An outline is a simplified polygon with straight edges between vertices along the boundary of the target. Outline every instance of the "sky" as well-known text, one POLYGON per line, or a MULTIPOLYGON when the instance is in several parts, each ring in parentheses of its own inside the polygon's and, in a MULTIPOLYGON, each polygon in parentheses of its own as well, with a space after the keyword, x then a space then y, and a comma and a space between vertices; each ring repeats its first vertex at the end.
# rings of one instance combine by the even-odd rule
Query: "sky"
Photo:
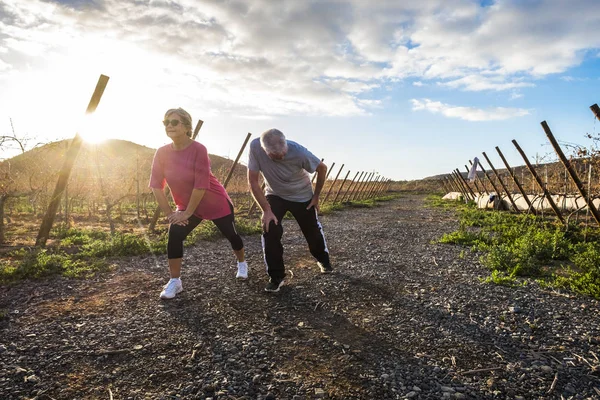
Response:
MULTIPOLYGON (((29 139, 29 145, 73 137, 77 131, 89 140, 117 138, 156 148, 169 143, 161 123, 166 109, 181 107, 205 122, 198 138, 212 154, 235 158, 248 132, 255 138, 267 129, 276 128, 329 164, 346 165, 343 172, 372 171, 393 180, 412 180, 450 172, 486 152, 497 168, 504 166, 494 148, 498 145, 512 166, 525 164, 510 141, 515 138, 532 161, 556 159, 539 122, 546 121, 560 143, 591 146, 585 135, 600 133, 600 121, 596 121, 588 106, 600 102, 600 9, 596 0, 516 1, 426 0, 418 1, 375 0, 136 0, 68 0, 64 1, 0 0, 0 136, 14 133, 29 139), (92 117, 84 118, 86 108, 101 73, 110 78, 98 108, 92 117)), ((5 147, 1 159, 12 155, 5 147)))

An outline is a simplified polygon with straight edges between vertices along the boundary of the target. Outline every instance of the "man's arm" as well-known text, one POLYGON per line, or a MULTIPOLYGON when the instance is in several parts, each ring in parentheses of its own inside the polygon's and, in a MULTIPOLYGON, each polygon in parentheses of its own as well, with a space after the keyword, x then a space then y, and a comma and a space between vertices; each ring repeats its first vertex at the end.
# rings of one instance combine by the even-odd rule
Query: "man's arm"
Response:
POLYGON ((279 222, 273 213, 269 204, 263 192, 260 187, 259 182, 259 171, 253 171, 248 169, 248 182, 250 189, 251 193, 253 197, 260 207, 263 213, 261 220, 262 226, 265 232, 268 232, 269 228, 269 224, 273 221, 277 225, 279 222))
POLYGON ((317 178, 313 196, 310 202, 307 207, 307 210, 314 206, 318 212, 319 210, 319 197, 325 182, 326 175, 328 168, 322 161, 316 168, 317 178))

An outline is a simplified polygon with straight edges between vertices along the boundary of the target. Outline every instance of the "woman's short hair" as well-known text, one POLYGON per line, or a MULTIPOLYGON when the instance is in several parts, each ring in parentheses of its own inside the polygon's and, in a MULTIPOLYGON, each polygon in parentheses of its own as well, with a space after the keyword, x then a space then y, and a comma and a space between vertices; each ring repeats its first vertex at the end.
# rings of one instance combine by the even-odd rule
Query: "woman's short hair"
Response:
POLYGON ((282 132, 277 129, 269 129, 261 134, 260 139, 261 146, 267 153, 276 154, 283 154, 287 152, 287 142, 285 136, 282 132))
POLYGON ((180 118, 183 124, 187 127, 188 127, 187 136, 191 137, 192 135, 192 118, 190 114, 188 112, 181 108, 177 108, 175 109, 169 109, 165 114, 164 118, 166 119, 169 115, 173 114, 177 114, 180 118))

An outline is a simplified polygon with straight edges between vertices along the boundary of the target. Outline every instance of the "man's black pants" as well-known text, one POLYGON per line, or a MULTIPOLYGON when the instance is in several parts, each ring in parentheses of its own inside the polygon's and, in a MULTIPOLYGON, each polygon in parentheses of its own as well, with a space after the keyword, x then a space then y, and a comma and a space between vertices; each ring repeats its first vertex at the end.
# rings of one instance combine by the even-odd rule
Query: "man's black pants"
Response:
POLYGON ((279 222, 277 225, 273 222, 270 223, 268 232, 263 231, 262 239, 267 271, 273 281, 278 282, 284 278, 285 274, 285 269, 283 259, 283 247, 281 241, 283 233, 282 220, 287 211, 290 211, 299 225, 303 234, 307 241, 311 253, 317 260, 326 266, 330 265, 329 254, 321 225, 317 217, 317 213, 314 206, 307 210, 306 208, 310 202, 295 202, 286 200, 278 196, 272 195, 266 197, 272 211, 279 222))

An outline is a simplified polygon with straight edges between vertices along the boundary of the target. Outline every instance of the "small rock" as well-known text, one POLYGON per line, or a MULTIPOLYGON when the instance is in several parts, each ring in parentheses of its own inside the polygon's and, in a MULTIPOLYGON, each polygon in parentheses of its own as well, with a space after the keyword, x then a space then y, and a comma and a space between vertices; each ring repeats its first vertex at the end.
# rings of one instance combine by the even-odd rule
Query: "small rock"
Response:
POLYGON ((553 370, 550 366, 544 365, 540 367, 541 371, 545 373, 552 373, 553 371, 553 370))
POLYGON ((35 383, 39 383, 41 381, 40 378, 33 374, 32 375, 26 376, 24 379, 25 382, 35 383))
POLYGON ((454 393, 455 391, 452 387, 442 386, 441 385, 440 390, 443 392, 454 393))
POLYGON ((323 398, 325 395, 325 393, 323 389, 321 388, 315 388, 315 397, 319 398, 323 398))
POLYGON ((410 392, 406 394, 406 398, 412 398, 416 396, 417 396, 417 392, 413 391, 410 392))

